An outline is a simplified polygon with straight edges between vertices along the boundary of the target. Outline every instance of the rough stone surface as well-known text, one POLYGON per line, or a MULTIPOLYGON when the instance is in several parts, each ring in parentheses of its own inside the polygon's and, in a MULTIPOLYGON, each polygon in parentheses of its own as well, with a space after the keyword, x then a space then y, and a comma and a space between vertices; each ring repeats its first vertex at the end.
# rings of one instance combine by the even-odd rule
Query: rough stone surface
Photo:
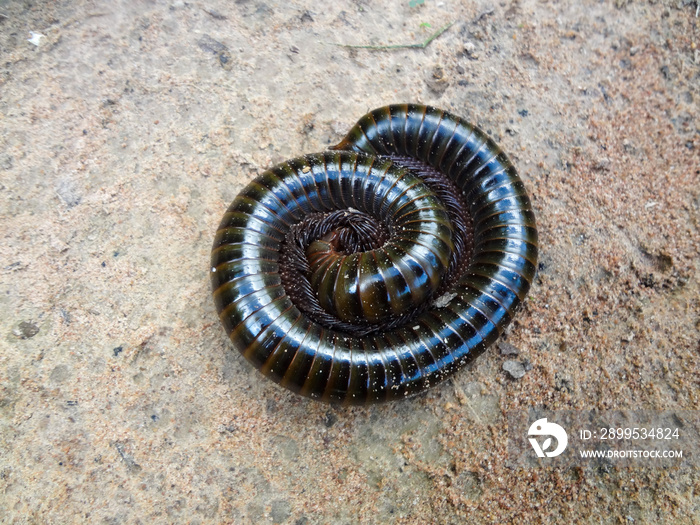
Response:
POLYGON ((700 512, 700 477, 695 470, 636 468, 511 469, 507 466, 506 411, 540 406, 552 409, 695 409, 699 403, 700 34, 695 3, 686 1, 634 2, 428 2, 412 7, 409 2, 236 1, 179 2, 5 1, 0 1, 0 314, 0 517, 7 523, 531 523, 696 523, 700 512), (534 288, 508 332, 508 340, 534 368, 516 382, 501 370, 505 358, 495 347, 452 380, 406 402, 366 408, 327 407, 298 397, 265 380, 231 349, 211 301, 207 271, 213 233, 227 205, 248 180, 270 164, 333 144, 367 110, 390 102, 427 102, 468 118, 490 133, 514 161, 532 195, 540 229, 541 263, 534 288), (437 28, 454 19, 455 25, 424 49, 354 50, 331 44, 399 44, 423 41, 437 28), (35 45, 28 41, 30 30, 45 36, 35 45))

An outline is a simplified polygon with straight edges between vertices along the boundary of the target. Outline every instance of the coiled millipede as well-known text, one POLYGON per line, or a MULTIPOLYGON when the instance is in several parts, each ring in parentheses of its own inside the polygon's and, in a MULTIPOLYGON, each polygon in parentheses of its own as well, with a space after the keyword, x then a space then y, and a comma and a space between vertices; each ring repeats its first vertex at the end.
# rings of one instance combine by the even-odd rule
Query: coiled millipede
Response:
POLYGON ((282 163, 262 173, 237 196, 220 222, 211 257, 213 296, 221 320, 235 348, 264 375, 293 391, 322 401, 361 404, 391 400, 419 393, 448 377, 492 344, 506 328, 528 291, 536 272, 538 245, 534 213, 523 183, 505 154, 483 131, 458 117, 429 106, 404 104, 381 107, 365 115, 332 151, 302 156, 282 163))

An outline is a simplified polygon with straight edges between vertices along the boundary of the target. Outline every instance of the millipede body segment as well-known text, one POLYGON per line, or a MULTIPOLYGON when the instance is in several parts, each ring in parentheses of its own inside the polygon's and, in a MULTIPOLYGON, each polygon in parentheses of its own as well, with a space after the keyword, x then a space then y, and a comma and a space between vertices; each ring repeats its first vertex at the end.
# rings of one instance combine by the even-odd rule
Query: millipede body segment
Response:
POLYGON ((391 400, 417 394, 445 379, 492 344, 505 329, 528 291, 537 270, 537 231, 531 203, 516 170, 499 147, 478 128, 449 113, 426 105, 400 104, 379 108, 363 116, 334 150, 295 158, 263 172, 234 199, 217 230, 211 257, 211 277, 214 299, 220 318, 235 348, 266 376, 295 392, 323 401, 361 404, 391 400))

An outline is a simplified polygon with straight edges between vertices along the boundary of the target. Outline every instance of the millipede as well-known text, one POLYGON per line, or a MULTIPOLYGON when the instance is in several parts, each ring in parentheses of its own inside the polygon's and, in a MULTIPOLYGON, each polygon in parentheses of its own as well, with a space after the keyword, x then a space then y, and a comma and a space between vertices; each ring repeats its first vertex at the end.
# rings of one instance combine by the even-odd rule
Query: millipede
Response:
POLYGON ((301 156, 281 163, 263 172, 243 189, 228 208, 215 235, 211 258, 211 278, 214 300, 221 321, 234 347, 264 375, 296 393, 326 402, 356 404, 383 402, 413 396, 448 378, 481 353, 504 332, 531 286, 537 269, 538 237, 534 213, 526 189, 508 157, 483 131, 459 117, 431 106, 399 104, 377 108, 361 118, 339 144, 324 152, 301 156))

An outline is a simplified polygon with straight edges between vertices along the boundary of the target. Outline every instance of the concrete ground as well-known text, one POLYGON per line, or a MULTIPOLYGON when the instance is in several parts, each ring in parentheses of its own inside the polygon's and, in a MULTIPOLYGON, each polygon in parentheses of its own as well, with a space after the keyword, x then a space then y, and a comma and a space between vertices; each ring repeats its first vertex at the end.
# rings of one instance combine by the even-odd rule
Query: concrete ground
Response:
POLYGON ((4 523, 404 523, 700 523, 699 467, 604 466, 516 468, 508 461, 506 412, 541 407, 552 410, 694 410, 699 403, 698 378, 700 327, 700 20, 696 1, 557 2, 544 0, 490 2, 353 0, 324 5, 309 0, 97 1, 0 1, 0 451, 0 521, 4 523), (421 102, 441 107, 481 125, 508 152, 530 191, 537 213, 541 245, 539 277, 505 340, 446 383, 405 402, 362 408, 327 406, 298 397, 268 381, 232 351, 210 298, 208 267, 213 234, 228 203, 256 173, 286 158, 321 150, 338 140, 365 111, 391 102, 421 102), (449 21, 455 24, 423 49, 353 50, 336 44, 400 44, 421 42, 449 21))

